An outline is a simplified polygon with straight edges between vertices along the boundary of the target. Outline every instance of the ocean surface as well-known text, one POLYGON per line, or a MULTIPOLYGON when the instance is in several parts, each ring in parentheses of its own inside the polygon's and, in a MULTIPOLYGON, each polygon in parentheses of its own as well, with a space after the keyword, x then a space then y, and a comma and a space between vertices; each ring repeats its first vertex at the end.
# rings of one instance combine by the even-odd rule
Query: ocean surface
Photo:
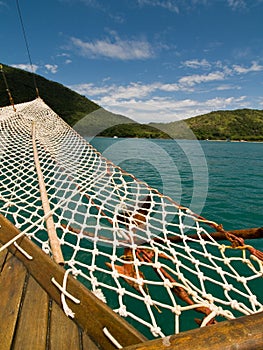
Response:
MULTIPOLYGON (((188 207, 193 211, 209 220, 222 224, 225 230, 243 229, 263 226, 263 143, 233 142, 173 140, 160 140, 109 138, 96 138, 88 140, 101 154, 139 179, 145 181, 150 185, 184 206, 188 207)), ((159 324, 169 334, 173 334, 173 325, 168 322, 169 317, 165 313, 158 315, 160 319, 159 324)), ((182 317, 180 329, 185 330, 195 327, 192 315, 182 317)), ((263 251, 263 238, 245 242, 263 251)), ((261 295, 262 284, 261 279, 256 279, 254 286, 257 296, 262 301, 261 295)), ((150 339, 152 335, 138 324, 130 322, 150 339)), ((144 310, 143 306, 132 300, 134 310, 144 310)), ((245 271, 241 263, 241 276, 245 271)), ((141 311, 144 318, 148 314, 141 311)), ((214 294, 220 293, 215 288, 214 294)))
POLYGON ((168 195, 177 202, 188 207, 198 214, 223 225, 226 230, 259 227, 263 227, 263 143, 206 141, 170 140, 95 138, 88 141, 107 158, 141 180, 145 181, 151 186, 168 195))

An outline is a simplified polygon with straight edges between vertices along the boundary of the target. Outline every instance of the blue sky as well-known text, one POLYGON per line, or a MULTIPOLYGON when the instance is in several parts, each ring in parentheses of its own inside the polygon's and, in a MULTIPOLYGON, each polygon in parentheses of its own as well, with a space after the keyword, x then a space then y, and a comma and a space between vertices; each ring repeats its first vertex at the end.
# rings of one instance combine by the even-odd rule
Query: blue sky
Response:
MULTIPOLYGON (((81 93, 110 111, 122 114, 140 122, 167 122, 186 118, 221 109, 254 108, 263 110, 263 0, 95 0, 19 0, 21 10, 35 72, 51 80, 59 82, 81 93)), ((29 63, 15 0, 0 0, 1 42, 0 62, 26 69, 29 63)))

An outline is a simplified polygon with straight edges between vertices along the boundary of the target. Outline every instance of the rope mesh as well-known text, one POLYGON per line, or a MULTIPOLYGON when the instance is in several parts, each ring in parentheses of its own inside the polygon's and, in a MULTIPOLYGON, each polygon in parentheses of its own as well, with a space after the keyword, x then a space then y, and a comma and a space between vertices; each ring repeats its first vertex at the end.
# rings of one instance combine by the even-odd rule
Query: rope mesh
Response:
POLYGON ((52 216, 65 261, 65 269, 70 269, 74 275, 99 298, 148 336, 164 336, 195 327, 196 323, 202 326, 225 319, 229 319, 262 311, 262 262, 253 251, 245 249, 234 249, 226 244, 218 243, 210 234, 210 223, 200 219, 188 210, 108 161, 49 108, 41 99, 17 105, 16 112, 10 107, 0 108, 0 212, 47 253, 53 256, 45 221, 48 216, 52 216), (35 142, 50 206, 50 213, 44 215, 35 165, 32 138, 32 124, 35 128, 35 142), (194 239, 190 234, 197 234, 194 239))

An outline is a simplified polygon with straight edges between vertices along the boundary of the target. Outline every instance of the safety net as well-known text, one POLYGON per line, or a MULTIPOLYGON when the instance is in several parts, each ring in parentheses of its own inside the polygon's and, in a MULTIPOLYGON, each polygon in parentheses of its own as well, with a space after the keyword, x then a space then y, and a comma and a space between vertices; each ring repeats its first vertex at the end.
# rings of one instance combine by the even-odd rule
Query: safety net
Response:
MULTIPOLYGON (((30 102, 0 108, 0 212, 24 234, 38 245, 57 262, 64 265, 66 273, 73 275, 99 298, 148 337, 162 337, 188 329, 262 311, 262 290, 263 254, 250 245, 245 244, 243 239, 225 231, 221 226, 197 215, 123 170, 106 159, 39 98, 30 102), (215 231, 225 236, 225 240, 219 242, 216 238, 215 231)), ((67 314, 73 317, 69 310, 65 308, 67 314)))

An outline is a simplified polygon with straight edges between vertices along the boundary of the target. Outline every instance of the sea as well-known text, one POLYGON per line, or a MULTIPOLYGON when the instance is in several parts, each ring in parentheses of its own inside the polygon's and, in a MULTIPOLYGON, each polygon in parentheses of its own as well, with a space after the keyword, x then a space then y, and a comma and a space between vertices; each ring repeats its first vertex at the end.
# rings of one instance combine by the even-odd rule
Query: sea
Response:
MULTIPOLYGON (((263 143, 211 141, 183 140, 135 139, 119 138, 105 138, 97 137, 88 140, 102 155, 140 180, 147 182, 150 186, 169 196, 175 201, 207 219, 223 225, 225 230, 236 230, 241 229, 263 227, 263 143)), ((246 243, 252 245, 263 252, 263 238, 252 240, 247 240, 246 243)), ((183 330, 191 329, 189 319, 183 319, 183 330)), ((168 328, 168 334, 173 333, 173 329, 168 327, 166 318, 161 324, 164 328, 168 328)), ((262 286, 261 281, 257 280, 258 297, 262 286)), ((152 336, 137 325, 133 324, 148 337, 152 336)), ((136 310, 140 307, 135 304, 136 310)))
POLYGON ((177 202, 209 220, 222 224, 226 230, 231 230, 258 227, 263 227, 263 143, 184 140, 138 139, 116 138, 105 138, 97 137, 88 140, 102 155, 133 175, 140 180, 144 181, 161 192, 169 196, 177 202))

